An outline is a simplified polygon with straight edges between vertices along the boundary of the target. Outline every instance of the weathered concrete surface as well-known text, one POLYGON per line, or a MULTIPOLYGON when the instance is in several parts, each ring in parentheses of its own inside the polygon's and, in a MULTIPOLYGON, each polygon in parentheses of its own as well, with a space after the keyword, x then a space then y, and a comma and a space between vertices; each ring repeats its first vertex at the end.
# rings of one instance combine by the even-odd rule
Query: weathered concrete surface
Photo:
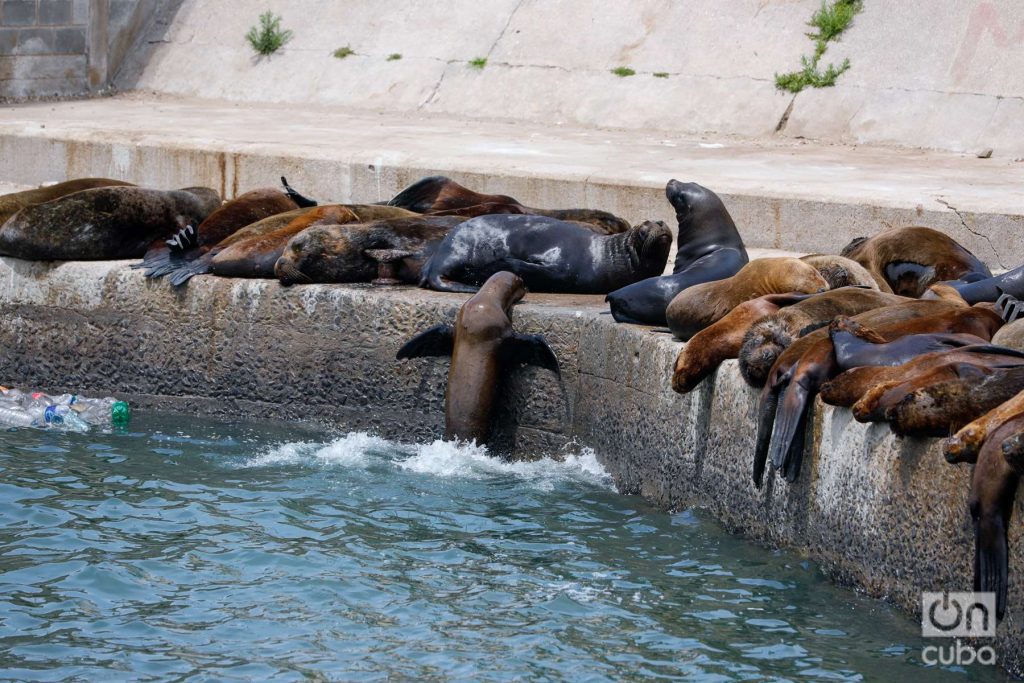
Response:
POLYGON ((118 85, 169 94, 241 101, 331 105, 395 112, 416 112, 532 122, 764 137, 776 135, 863 144, 880 144, 974 152, 989 148, 1004 158, 1024 156, 1024 9, 1016 0, 935 0, 927 4, 870 2, 823 58, 822 66, 849 58, 852 66, 831 89, 807 90, 795 96, 775 89, 774 74, 800 69, 800 57, 813 51, 806 23, 821 4, 819 0, 642 0, 596 5, 588 0, 449 0, 442 3, 311 0, 175 0, 166 3, 153 32, 135 49, 118 85), (278 54, 258 61, 243 36, 266 9, 278 13, 295 37, 278 54), (348 45, 356 54, 339 61, 331 53, 348 45), (637 75, 621 79, 610 71, 625 65, 637 75), (469 65, 476 58, 488 59, 482 71, 469 65))
MULTIPOLYGON (((671 365, 681 345, 655 329, 614 324, 598 297, 531 295, 514 310, 517 329, 547 336, 562 364, 562 382, 545 370, 527 368, 513 375, 499 414, 499 444, 524 454, 551 452, 572 441, 593 447, 623 492, 638 493, 664 507, 700 506, 750 538, 802 550, 838 580, 917 612, 921 590, 970 590, 973 536, 966 505, 971 468, 945 465, 935 441, 893 438, 884 426, 865 427, 852 421, 849 411, 818 408, 803 477, 793 486, 773 477, 763 491, 754 489, 750 475, 756 393, 743 384, 732 361, 687 397, 670 391, 671 365)), ((315 420, 410 441, 434 439, 443 432, 443 393, 447 363, 441 360, 394 361, 399 344, 418 330, 452 317, 465 297, 414 290, 331 285, 282 288, 277 283, 198 277, 180 292, 145 280, 124 263, 71 263, 51 265, 0 258, 0 379, 46 389, 119 393, 142 406, 202 413, 315 420)), ((1018 673, 1024 669, 1024 541, 1021 537, 1023 507, 1018 501, 1010 531, 1010 585, 1008 615, 997 631, 1001 664, 1018 673)))
POLYGON ((786 141, 759 143, 727 138, 715 141, 666 133, 604 130, 448 119, 436 117, 351 113, 321 107, 265 106, 141 97, 120 97, 82 102, 22 105, 0 109, 0 178, 29 185, 87 175, 113 176, 161 188, 203 184, 220 189, 228 198, 259 185, 275 185, 282 174, 304 192, 325 199, 369 201, 384 199, 425 174, 446 173, 480 190, 510 194, 529 204, 548 207, 585 206, 610 210, 632 221, 654 218, 676 225, 662 189, 670 177, 702 183, 721 195, 749 245, 807 252, 840 250, 852 237, 873 233, 892 225, 924 224, 947 232, 993 266, 1010 268, 1024 261, 1024 163, 949 154, 815 145, 786 141))

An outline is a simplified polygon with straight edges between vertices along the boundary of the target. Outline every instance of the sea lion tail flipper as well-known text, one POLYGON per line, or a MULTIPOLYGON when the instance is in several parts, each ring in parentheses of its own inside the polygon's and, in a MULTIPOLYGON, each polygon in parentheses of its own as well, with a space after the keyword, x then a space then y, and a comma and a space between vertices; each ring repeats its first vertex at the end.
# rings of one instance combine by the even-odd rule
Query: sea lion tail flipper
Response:
POLYGON ((169 246, 172 252, 183 252, 198 245, 198 235, 195 227, 190 224, 187 224, 169 239, 165 240, 165 244, 169 246))
POLYGON ((281 181, 286 195, 295 202, 296 205, 300 208, 305 208, 318 206, 318 202, 302 195, 292 188, 284 176, 282 176, 281 181))
POLYGON ((560 376, 560 370, 557 358, 545 339, 542 335, 536 335, 515 333, 505 341, 504 347, 506 348, 512 362, 523 364, 529 364, 548 369, 560 376))
POLYGON ((152 279, 158 279, 175 271, 187 265, 189 260, 187 254, 184 255, 165 250, 148 252, 141 263, 133 265, 133 268, 145 268, 144 278, 152 279))
POLYGON ((1006 530, 1002 515, 995 511, 991 515, 982 513, 975 524, 974 588, 975 592, 994 592, 996 596, 996 619, 1001 620, 1005 613, 1007 593, 1008 558, 1008 546, 1006 530))
POLYGON ((756 486, 759 490, 762 486, 769 448, 771 441, 778 403, 779 394, 785 384, 779 383, 767 384, 762 392, 759 403, 758 423, 753 468, 753 479, 756 486))
POLYGON ((444 186, 452 182, 450 178, 441 175, 424 177, 401 191, 388 201, 386 205, 398 207, 421 213, 431 209, 444 186))
POLYGON ((436 291, 458 293, 476 293, 480 288, 445 279, 438 273, 433 272, 430 268, 426 268, 424 274, 421 278, 419 285, 422 288, 430 289, 436 291))
POLYGON ((454 328, 447 324, 438 324, 418 334, 405 343, 398 351, 396 355, 397 360, 420 357, 441 356, 447 356, 452 354, 454 346, 454 328))
POLYGON ((1001 288, 996 289, 1001 293, 996 302, 996 310, 1006 323, 1012 322, 1018 319, 1024 311, 1021 302, 1014 297, 1006 293, 1001 288))

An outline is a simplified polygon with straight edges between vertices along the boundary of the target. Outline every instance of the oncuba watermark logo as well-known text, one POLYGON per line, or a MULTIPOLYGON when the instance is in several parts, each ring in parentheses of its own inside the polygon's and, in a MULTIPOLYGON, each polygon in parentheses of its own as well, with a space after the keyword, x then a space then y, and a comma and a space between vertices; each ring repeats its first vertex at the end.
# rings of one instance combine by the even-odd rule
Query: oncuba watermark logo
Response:
POLYGON ((996 628, 996 594, 989 592, 923 592, 922 597, 922 636, 926 638, 942 638, 955 639, 951 644, 925 646, 922 651, 922 661, 928 665, 954 665, 965 666, 976 663, 994 666, 996 662, 995 649, 989 645, 975 645, 961 639, 995 638, 996 628))

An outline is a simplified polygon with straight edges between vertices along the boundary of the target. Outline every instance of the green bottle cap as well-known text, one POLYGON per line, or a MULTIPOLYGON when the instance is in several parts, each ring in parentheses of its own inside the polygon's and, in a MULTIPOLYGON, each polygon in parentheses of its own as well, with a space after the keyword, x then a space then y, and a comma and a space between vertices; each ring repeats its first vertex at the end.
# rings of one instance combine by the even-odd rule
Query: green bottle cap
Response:
POLYGON ((111 410, 112 424, 115 426, 127 426, 131 418, 131 412, 128 403, 121 401, 117 401, 112 405, 111 410))

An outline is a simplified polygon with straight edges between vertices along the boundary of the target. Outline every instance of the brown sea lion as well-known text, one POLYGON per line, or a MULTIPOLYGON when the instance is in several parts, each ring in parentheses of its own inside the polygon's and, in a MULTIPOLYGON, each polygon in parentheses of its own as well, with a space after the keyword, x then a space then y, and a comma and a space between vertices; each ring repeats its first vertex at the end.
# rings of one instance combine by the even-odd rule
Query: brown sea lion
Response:
MULTIPOLYGON (((777 470, 783 472, 788 481, 795 481, 800 469, 803 453, 804 426, 814 397, 822 384, 836 374, 839 369, 827 330, 819 329, 799 339, 782 353, 770 371, 759 401, 758 424, 753 473, 755 484, 760 487, 769 454, 777 470)), ((941 332, 974 334, 988 339, 1001 322, 993 311, 968 306, 961 302, 937 301, 911 301, 865 312, 854 317, 855 321, 870 327, 887 342, 908 334, 941 332)))
POLYGON ((887 293, 892 293, 891 289, 884 279, 873 274, 856 261, 838 255, 817 253, 799 257, 803 261, 814 267, 828 283, 831 290, 849 286, 861 286, 887 293))
POLYGON ((676 337, 683 340, 689 339, 698 332, 719 320, 740 303, 768 294, 793 292, 809 294, 828 290, 828 284, 814 267, 794 257, 755 259, 744 266, 734 275, 726 279, 694 285, 683 290, 673 298, 666 311, 668 326, 676 337))
POLYGON ((380 205, 358 205, 326 204, 313 207, 306 207, 270 216, 237 231, 217 244, 204 254, 171 273, 168 279, 172 286, 179 286, 195 275, 207 273, 228 277, 273 278, 275 266, 289 240, 303 230, 315 224, 336 224, 366 222, 384 218, 412 217, 417 214, 399 208, 380 205))
POLYGON ((533 364, 559 373, 557 358, 542 336, 513 333, 511 317, 512 307, 527 293, 523 280, 510 272, 498 272, 491 276, 460 309, 454 325, 437 325, 414 337, 400 348, 396 358, 401 359, 428 356, 452 355, 446 392, 446 440, 474 441, 479 444, 485 443, 490 435, 493 410, 498 387, 510 363, 533 364))
POLYGON ((1024 413, 1024 392, 1021 392, 968 424, 943 443, 944 454, 948 462, 954 463, 961 462, 974 462, 983 444, 988 438, 993 430, 1006 421, 1024 413))
POLYGON ((392 276, 403 283, 414 284, 419 281, 423 264, 450 229, 467 219, 457 216, 420 216, 341 225, 315 225, 294 236, 286 246, 274 269, 275 274, 284 285, 300 283, 334 283, 371 281, 379 275, 379 261, 366 252, 388 249, 394 258, 392 276))
POLYGON ((942 382, 925 386, 909 394, 901 401, 887 409, 885 416, 893 433, 902 436, 945 436, 962 428, 985 413, 1011 398, 1024 389, 1024 365, 995 370, 983 378, 970 377, 942 382))
POLYGON ((431 176, 420 179, 394 196, 387 204, 424 214, 452 215, 453 212, 468 211, 467 217, 497 214, 511 214, 515 213, 544 216, 564 221, 579 222, 598 234, 616 234, 628 231, 631 226, 627 221, 604 211, 585 209, 574 209, 552 210, 529 207, 506 195, 486 195, 475 192, 444 176, 431 176), (483 205, 491 205, 502 210, 482 212, 483 205))
POLYGON ((842 250, 841 255, 858 262, 876 276, 884 279, 896 294, 913 297, 920 297, 931 283, 947 280, 958 280, 973 273, 984 278, 992 277, 988 267, 958 243, 943 233, 926 227, 913 226, 888 229, 869 238, 861 237, 854 240, 842 250))
POLYGON ((693 389, 725 360, 736 357, 740 350, 745 333, 751 324, 777 311, 782 307, 792 305, 814 295, 789 293, 791 294, 771 294, 739 304, 720 320, 696 334, 683 346, 676 359, 671 387, 678 393, 687 393, 693 389))
POLYGON ((1019 481, 1019 474, 1007 461, 1004 450, 1007 440, 1012 443, 1024 433, 1024 415, 1018 415, 1005 421, 991 432, 981 448, 972 477, 968 506, 975 528, 974 579, 973 589, 977 592, 994 592, 996 596, 996 617, 1001 620, 1005 614, 1008 582, 1008 540, 1007 535, 1019 481))
POLYGON ((69 195, 82 190, 102 187, 125 186, 133 186, 133 183, 117 180, 102 178, 80 178, 22 191, 0 195, 0 226, 15 213, 28 206, 40 204, 69 195))
POLYGON ((829 323, 836 316, 844 315, 848 316, 913 300, 908 298, 861 287, 846 287, 817 294, 755 322, 746 333, 742 341, 738 356, 740 373, 748 384, 755 387, 763 386, 769 371, 781 353, 798 338, 829 323))
POLYGON ((170 241, 161 239, 151 245, 138 267, 146 269, 145 276, 149 278, 158 278, 181 268, 184 263, 198 258, 239 230, 265 218, 300 208, 291 196, 277 188, 261 188, 246 192, 227 202, 207 217, 198 227, 187 226, 170 241))
POLYGON ((220 196, 210 188, 188 188, 172 191, 162 191, 129 186, 110 186, 83 190, 40 204, 25 207, 9 218, 0 229, 0 254, 31 260, 98 260, 135 258, 141 256, 153 240, 171 234, 189 224, 198 224, 220 205, 220 196))

